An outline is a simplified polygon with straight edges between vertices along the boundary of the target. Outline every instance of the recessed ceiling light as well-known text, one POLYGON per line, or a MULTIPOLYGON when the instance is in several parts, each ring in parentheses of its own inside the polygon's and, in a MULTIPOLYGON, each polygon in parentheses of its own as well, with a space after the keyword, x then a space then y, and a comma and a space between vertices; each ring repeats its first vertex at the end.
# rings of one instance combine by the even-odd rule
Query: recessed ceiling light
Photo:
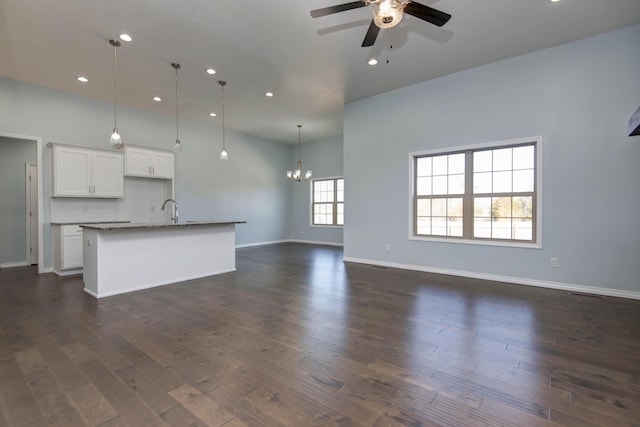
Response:
POLYGON ((126 42, 130 42, 132 41, 132 37, 129 35, 125 33, 124 33, 119 36, 120 39, 126 42))
POLYGON ((267 92, 266 91, 265 96, 269 97, 273 97, 275 95, 271 92, 267 92))
POLYGON ((372 65, 376 65, 378 62, 378 60, 374 58, 370 59, 369 58, 368 64, 374 66, 372 65))
POLYGON ((159 102, 162 101, 161 97, 157 96, 155 96, 154 98, 153 96, 153 101, 159 102))
POLYGON ((561 0, 548 0, 551 2, 558 2, 561 0))
POLYGON ((87 83, 88 81, 89 80, 85 77, 83 76, 79 76, 78 75, 77 80, 83 83, 87 83))
POLYGON ((211 112, 213 113, 209 113, 209 116, 212 117, 216 117, 217 115, 218 114, 211 112))
POLYGON ((207 69, 206 72, 211 75, 212 75, 216 74, 216 70, 212 68, 207 69))

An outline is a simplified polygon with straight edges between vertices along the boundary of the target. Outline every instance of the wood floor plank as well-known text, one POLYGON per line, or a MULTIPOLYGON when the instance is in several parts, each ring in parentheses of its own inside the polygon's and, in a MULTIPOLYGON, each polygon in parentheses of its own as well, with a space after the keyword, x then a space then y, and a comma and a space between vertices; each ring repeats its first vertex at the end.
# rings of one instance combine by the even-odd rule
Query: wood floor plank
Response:
POLYGON ((44 358, 36 348, 20 351, 15 353, 19 365, 28 383, 29 388, 35 399, 41 413, 50 424, 64 424, 65 420, 77 420, 81 419, 76 409, 63 389, 49 369, 44 358))
POLYGON ((207 425, 215 427, 222 426, 233 418, 233 415, 221 407, 199 391, 187 383, 169 392, 170 395, 179 403, 207 425))
POLYGON ((69 396, 85 421, 88 425, 95 426, 100 425, 114 418, 118 417, 118 413, 109 403, 106 399, 96 388, 93 384, 89 383, 68 392, 69 396))

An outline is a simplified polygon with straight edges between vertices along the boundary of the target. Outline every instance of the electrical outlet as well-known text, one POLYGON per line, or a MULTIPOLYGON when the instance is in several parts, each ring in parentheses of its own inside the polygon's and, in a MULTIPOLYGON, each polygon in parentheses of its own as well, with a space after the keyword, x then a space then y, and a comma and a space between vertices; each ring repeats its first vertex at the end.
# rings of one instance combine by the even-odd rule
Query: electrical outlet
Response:
POLYGON ((558 268, 559 264, 559 261, 557 257, 554 257, 550 258, 550 266, 553 268, 558 268))
POLYGON ((385 250, 387 251, 391 251, 391 246, 390 244, 386 244, 385 246, 385 250))

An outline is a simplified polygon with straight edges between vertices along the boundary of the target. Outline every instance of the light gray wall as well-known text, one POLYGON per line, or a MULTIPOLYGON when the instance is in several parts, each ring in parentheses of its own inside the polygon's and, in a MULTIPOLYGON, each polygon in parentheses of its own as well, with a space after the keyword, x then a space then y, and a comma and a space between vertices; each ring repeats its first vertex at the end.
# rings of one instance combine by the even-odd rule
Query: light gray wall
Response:
POLYGON ((0 137, 0 264, 26 262, 26 239, 27 233, 26 214, 26 163, 36 163, 36 142, 4 137, 0 137))
POLYGON ((345 257, 414 266, 426 269, 440 269, 628 291, 640 292, 640 228, 638 224, 640 171, 640 139, 626 136, 627 121, 640 103, 640 57, 638 53, 640 24, 595 37, 499 62, 351 103, 345 107, 344 132, 344 153, 346 213, 344 235, 345 257), (512 248, 409 240, 409 152, 460 146, 532 136, 542 136, 542 249, 512 248), (550 257, 559 257, 559 268, 550 269, 550 257), (388 242, 393 250, 384 251, 388 242))
MULTIPOLYGON (((287 239, 286 209, 289 204, 289 183, 281 176, 289 165, 290 146, 227 131, 226 139, 230 160, 223 162, 218 159, 221 143, 221 130, 214 127, 180 121, 180 135, 185 151, 176 156, 176 195, 183 219, 235 219, 246 220, 247 224, 237 226, 236 243, 241 245, 287 239)), ((113 125, 112 104, 0 78, 0 132, 41 137, 45 144, 50 141, 108 149, 108 139, 113 125)), ((171 149, 175 139, 175 118, 118 106, 118 126, 125 142, 171 149)), ((50 149, 44 147, 42 171, 44 179, 44 267, 52 267, 50 218, 51 210, 50 149)))
MULTIPOLYGON (((289 213, 289 236, 295 240, 336 244, 342 244, 343 234, 343 227, 319 227, 310 225, 311 197, 311 182, 295 183, 291 182, 291 207, 289 213)), ((304 170, 311 169, 313 173, 312 179, 343 177, 343 144, 342 137, 310 142, 301 144, 300 154, 304 170)), ((291 147, 291 154, 287 170, 295 169, 298 159, 297 145, 291 147)))

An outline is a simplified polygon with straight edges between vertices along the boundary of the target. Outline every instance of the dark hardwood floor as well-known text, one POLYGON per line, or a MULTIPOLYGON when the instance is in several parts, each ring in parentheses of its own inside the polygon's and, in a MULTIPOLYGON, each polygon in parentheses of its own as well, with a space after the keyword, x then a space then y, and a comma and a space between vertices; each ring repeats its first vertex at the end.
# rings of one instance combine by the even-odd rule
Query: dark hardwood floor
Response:
POLYGON ((346 263, 342 262, 342 249, 298 244, 285 244, 237 250, 237 272, 99 300, 84 294, 81 277, 60 278, 50 274, 38 276, 33 267, 0 270, 0 426, 197 426, 375 426, 380 427, 538 425, 593 426, 640 426, 640 301, 578 295, 566 292, 346 263))

